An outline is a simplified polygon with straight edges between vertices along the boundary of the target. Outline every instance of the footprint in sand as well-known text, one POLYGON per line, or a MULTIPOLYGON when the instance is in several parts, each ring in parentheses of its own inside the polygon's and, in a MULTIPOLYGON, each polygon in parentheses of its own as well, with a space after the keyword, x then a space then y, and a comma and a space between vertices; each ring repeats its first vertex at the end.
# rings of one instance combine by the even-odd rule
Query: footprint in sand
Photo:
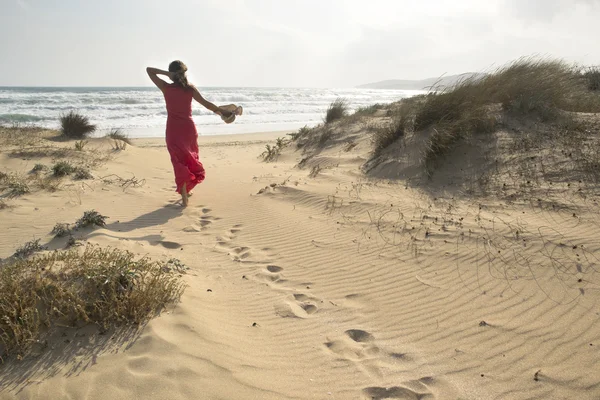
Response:
MULTIPOLYGON (((198 222, 194 224, 188 226, 183 229, 184 232, 191 233, 196 233, 201 232, 206 230, 216 221, 220 220, 220 218, 215 217, 208 215, 212 210, 208 208, 202 208, 201 212, 204 215, 199 216, 198 222)), ((204 207, 200 205, 199 207, 204 207)))
POLYGON ((176 242, 166 241, 160 241, 156 243, 156 245, 160 245, 167 249, 172 249, 170 250, 181 248, 181 244, 176 242))
POLYGON ((291 299, 287 299, 282 303, 275 306, 275 311, 277 315, 283 318, 299 318, 304 319, 309 317, 317 312, 319 308, 314 304, 317 303, 317 299, 303 294, 294 294, 291 299))
POLYGON ((281 273, 283 270, 283 268, 275 265, 267 265, 265 269, 255 275, 256 279, 263 282, 268 283, 277 283, 281 284, 286 282, 281 273))
POLYGON ((398 399, 403 400, 419 400, 423 399, 450 398, 452 399, 459 398, 459 394, 455 386, 445 380, 427 376, 427 377, 403 382, 396 386, 388 387, 383 387, 375 386, 362 389, 363 399, 368 400, 398 399), (439 395, 443 393, 443 397, 439 395))
POLYGON ((359 329, 351 329, 344 332, 343 337, 339 339, 326 341, 325 346, 330 353, 335 355, 340 358, 354 363, 368 375, 382 376, 381 368, 393 368, 397 367, 399 362, 406 362, 412 360, 408 355, 401 353, 389 353, 382 350, 376 343, 375 337, 367 331, 359 329))
POLYGON ((375 337, 366 331, 357 329, 353 329, 345 331, 345 335, 342 339, 325 342, 325 345, 331 352, 346 359, 353 361, 360 361, 373 358, 381 353, 380 349, 372 343, 375 337))
POLYGON ((359 294, 350 294, 346 296, 345 296, 342 302, 343 305, 349 308, 357 309, 361 309, 366 307, 368 303, 364 296, 359 294))
POLYGON ((405 387, 396 386, 394 387, 385 388, 383 387, 371 387, 363 389, 364 399, 369 400, 397 399, 406 400, 418 400, 423 399, 430 398, 432 394, 428 391, 422 392, 415 391, 405 387))

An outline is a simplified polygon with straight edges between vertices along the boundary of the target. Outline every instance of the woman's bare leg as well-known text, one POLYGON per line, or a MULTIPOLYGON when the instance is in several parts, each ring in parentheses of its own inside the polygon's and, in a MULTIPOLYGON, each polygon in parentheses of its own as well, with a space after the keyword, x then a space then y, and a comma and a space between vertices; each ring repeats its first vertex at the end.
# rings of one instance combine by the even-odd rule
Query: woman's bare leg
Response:
POLYGON ((182 201, 182 205, 187 208, 188 202, 187 184, 185 181, 182 186, 181 193, 182 201))

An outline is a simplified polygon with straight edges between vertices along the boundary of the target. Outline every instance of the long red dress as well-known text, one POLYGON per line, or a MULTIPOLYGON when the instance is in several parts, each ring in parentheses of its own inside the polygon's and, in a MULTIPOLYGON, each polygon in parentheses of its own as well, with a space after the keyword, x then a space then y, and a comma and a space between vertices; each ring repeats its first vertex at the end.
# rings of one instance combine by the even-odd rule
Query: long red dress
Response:
POLYGON ((205 179, 205 170, 202 164, 199 160, 199 150, 197 142, 198 135, 196 127, 192 118, 192 98, 193 94, 192 90, 187 90, 175 84, 170 84, 164 91, 164 96, 166 103, 167 112, 166 139, 167 148, 169 152, 174 170, 177 192, 181 193, 182 185, 186 183, 187 192, 191 191, 194 187, 205 179))

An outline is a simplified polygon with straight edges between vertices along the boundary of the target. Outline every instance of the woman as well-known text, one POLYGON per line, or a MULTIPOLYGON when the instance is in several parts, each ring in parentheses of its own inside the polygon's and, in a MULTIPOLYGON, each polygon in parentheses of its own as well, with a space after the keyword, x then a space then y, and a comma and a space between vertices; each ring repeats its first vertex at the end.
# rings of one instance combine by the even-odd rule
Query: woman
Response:
POLYGON ((189 83, 186 76, 187 66, 182 62, 177 60, 170 63, 168 71, 150 67, 146 69, 151 80, 162 92, 165 98, 167 111, 166 142, 174 170, 177 192, 181 194, 183 207, 187 206, 190 193, 193 188, 205 179, 205 170, 199 159, 197 139, 198 135, 192 116, 192 98, 206 108, 221 116, 226 118, 231 116, 231 112, 221 109, 203 98, 195 86, 189 83), (174 82, 170 84, 158 77, 158 75, 166 75, 174 82))

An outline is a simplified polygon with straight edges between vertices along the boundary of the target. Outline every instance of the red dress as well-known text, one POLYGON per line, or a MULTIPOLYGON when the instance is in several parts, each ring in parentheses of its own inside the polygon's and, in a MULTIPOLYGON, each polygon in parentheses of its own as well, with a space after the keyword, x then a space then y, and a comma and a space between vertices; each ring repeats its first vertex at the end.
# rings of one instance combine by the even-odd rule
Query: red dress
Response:
POLYGON ((199 150, 197 142, 198 134, 192 116, 192 100, 193 92, 189 89, 184 89, 171 83, 164 91, 164 95, 168 115, 166 129, 166 143, 174 170, 177 192, 181 193, 182 185, 186 183, 187 192, 191 191, 194 187, 205 179, 205 170, 202 164, 199 160, 199 150))

